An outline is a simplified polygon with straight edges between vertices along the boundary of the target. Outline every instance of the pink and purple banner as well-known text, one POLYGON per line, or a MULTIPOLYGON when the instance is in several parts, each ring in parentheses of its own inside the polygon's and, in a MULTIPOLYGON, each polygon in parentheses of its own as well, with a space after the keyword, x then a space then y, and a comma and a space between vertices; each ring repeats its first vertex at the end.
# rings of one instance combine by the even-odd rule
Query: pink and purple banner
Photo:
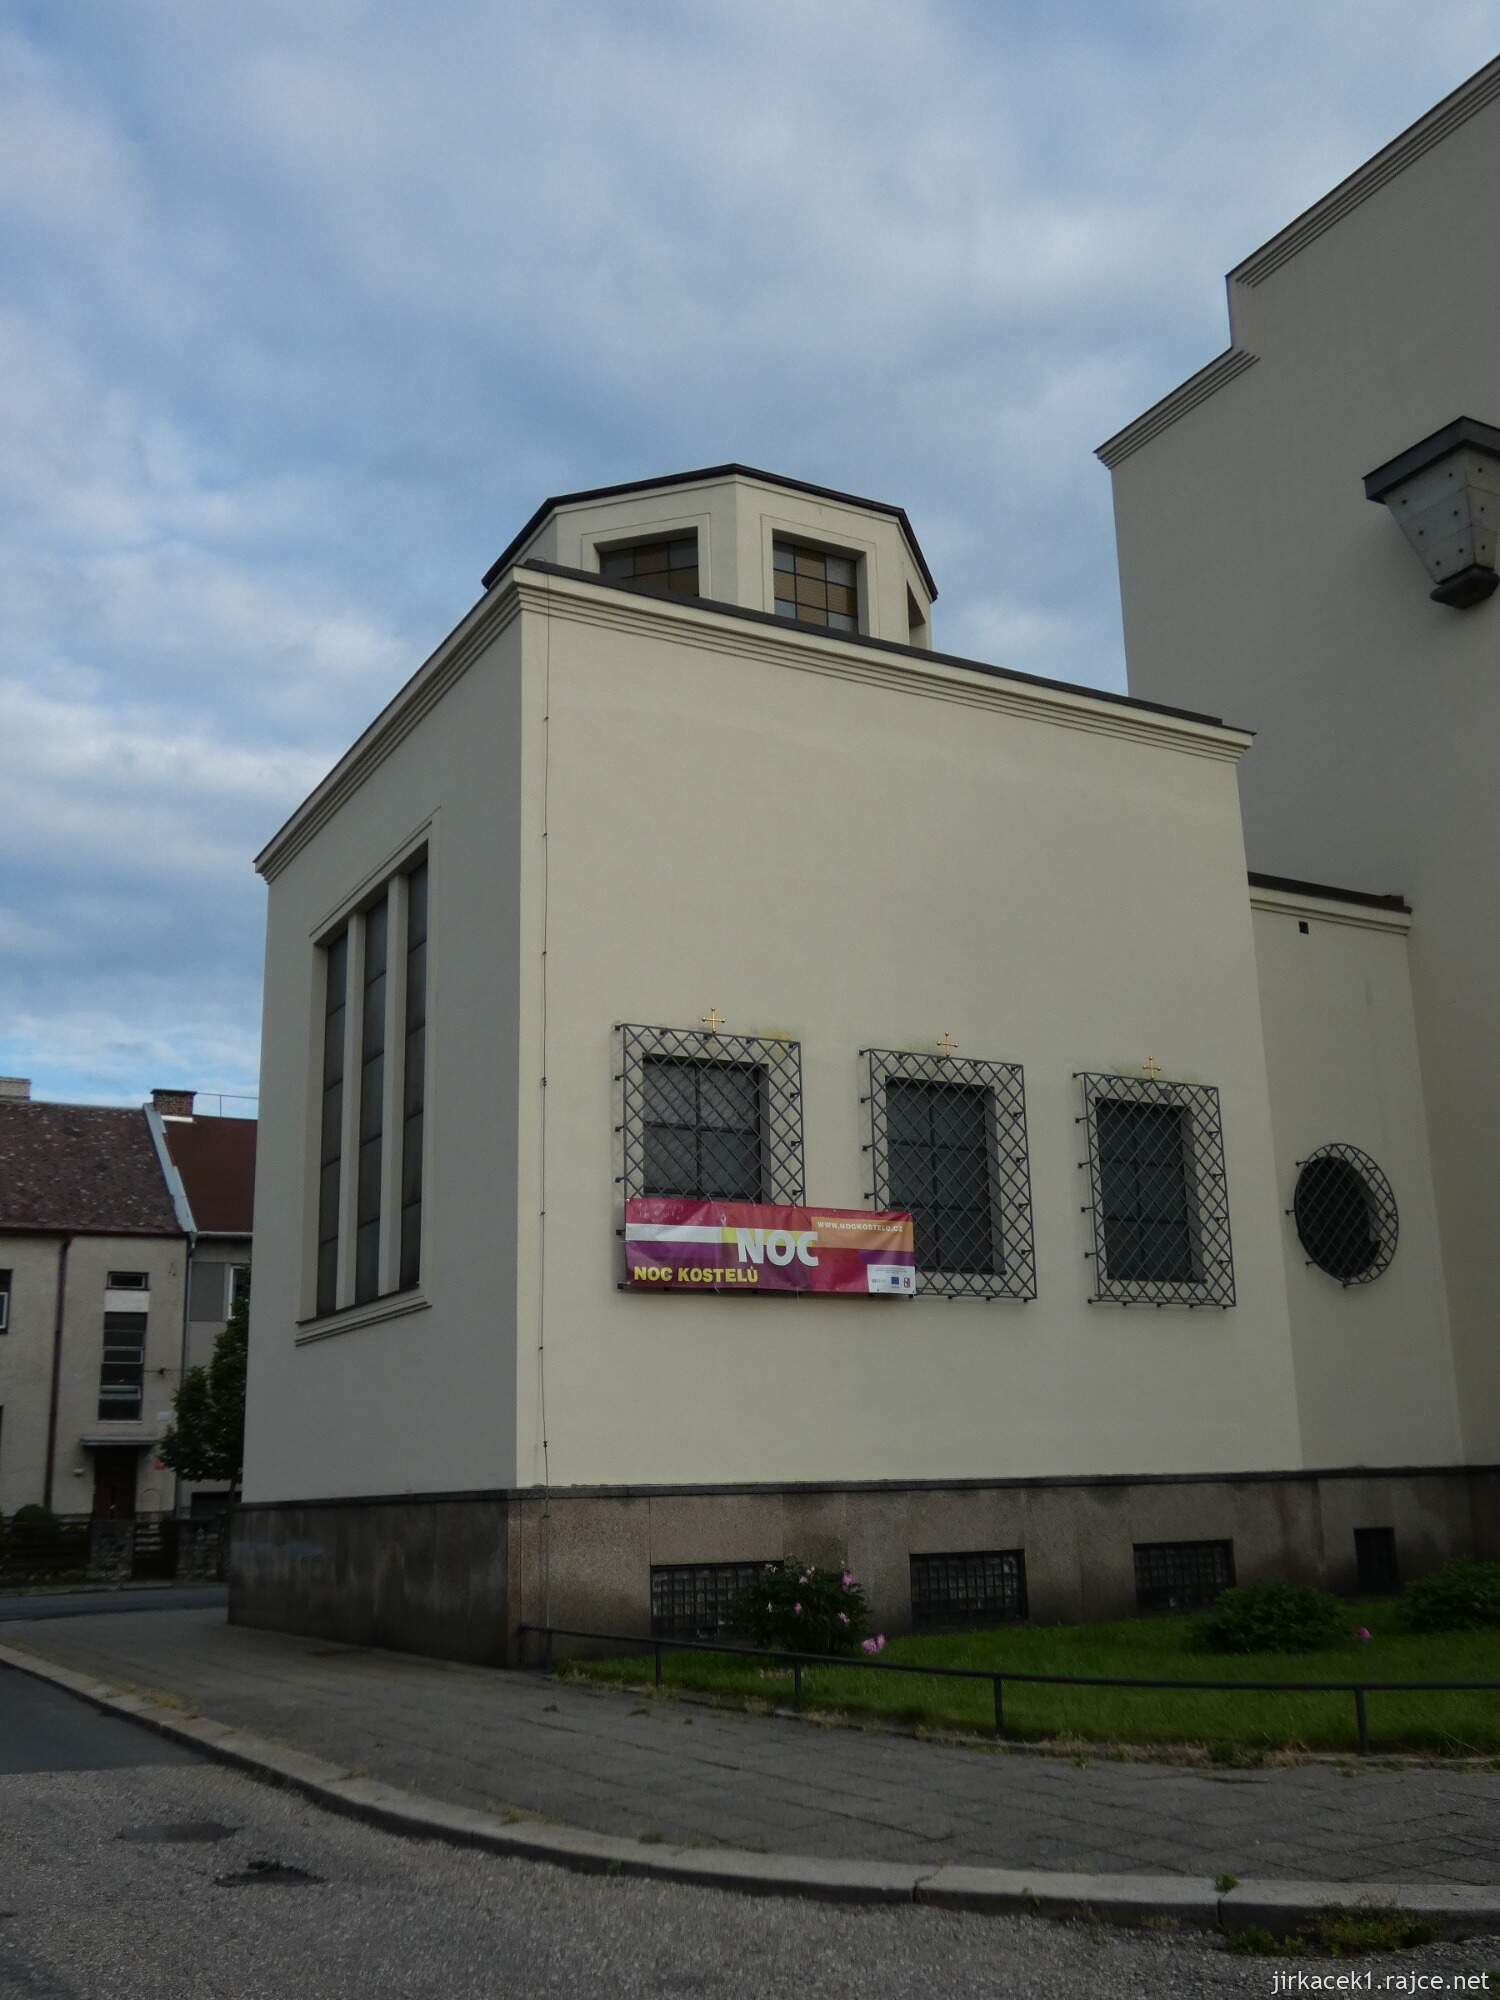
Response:
POLYGON ((908 1296, 916 1292, 913 1223, 908 1213, 836 1210, 700 1200, 635 1197, 626 1201, 625 1236, 627 1278, 633 1287, 687 1289, 747 1289, 908 1296))

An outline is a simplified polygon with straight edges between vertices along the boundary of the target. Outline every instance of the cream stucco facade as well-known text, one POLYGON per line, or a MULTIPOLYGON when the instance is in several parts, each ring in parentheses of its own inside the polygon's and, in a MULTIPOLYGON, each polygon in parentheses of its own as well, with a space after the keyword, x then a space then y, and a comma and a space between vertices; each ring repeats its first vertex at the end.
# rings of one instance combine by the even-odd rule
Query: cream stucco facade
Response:
MULTIPOLYGON (((1491 188, 1500 158, 1500 60, 1489 65, 1228 275, 1230 349, 1100 448, 1113 478, 1130 686, 1157 699, 1231 706, 1260 732, 1244 771, 1245 826, 1252 867, 1375 891, 1399 889, 1412 901, 1413 1028, 1430 1131, 1463 1456, 1476 1465, 1500 1460, 1500 1335, 1493 1286, 1492 1145, 1500 1120, 1500 1069, 1494 1053, 1500 946, 1494 915, 1500 856, 1494 761, 1500 730, 1500 599, 1456 609, 1440 601, 1391 512, 1366 498, 1363 477, 1462 417, 1500 424, 1500 376, 1489 331, 1500 297, 1491 188)), ((1376 1099, 1412 1098, 1414 1080, 1389 1050, 1342 1115, 1345 1125, 1376 1121, 1376 1099)), ((1412 1408, 1413 1440, 1430 1434, 1440 1390, 1431 1382, 1412 1408)), ((1410 1225, 1431 1231, 1429 1211, 1419 1206, 1410 1225)))
MULTIPOLYGON (((1351 1577, 1350 1528, 1372 1507, 1416 1567, 1489 1531, 1463 1466, 1402 912, 1343 897, 1249 888, 1236 776, 1251 735, 1207 715, 1045 682, 930 651, 930 577, 900 511, 726 467, 714 473, 548 504, 490 573, 485 596, 259 857, 270 887, 246 1484, 233 1577, 234 1616, 489 1658, 508 1658, 521 1620, 647 1618, 653 1568, 803 1554, 858 1560, 888 1625, 906 1622, 909 1554, 1023 1547, 1037 1616, 1128 1607, 1134 1542, 1226 1538, 1241 1572, 1351 1577), (620 1023, 698 1032, 706 1017, 730 1034, 799 1045, 806 1199, 856 1209, 870 1202, 867 1049, 960 1052, 1024 1069, 1034 1298, 660 1296, 623 1287, 620 1023), (1095 1303, 1082 1071, 1217 1091, 1233 1244, 1232 1304, 1095 1303), (350 1094, 327 1096, 328 951, 350 920, 352 978, 392 1050, 404 1002, 363 982, 359 917, 422 856, 428 865, 420 1277, 393 1285, 394 1146, 384 1139, 381 1286, 358 1301, 351 1245, 366 1203, 350 1170, 320 1198, 320 1164, 360 1137, 350 1094), (1286 1209, 1302 1149, 1339 1138, 1367 1146, 1401 1189, 1401 1251, 1378 1283, 1347 1288, 1306 1267, 1286 1209), (850 637, 773 616, 772 542, 785 535, 858 561, 862 631, 850 637), (697 533, 701 594, 678 601, 604 583, 600 556, 619 539, 697 533), (319 1241, 338 1224, 338 1284, 319 1301, 319 1241)), ((346 1012, 336 1044, 358 1055, 346 1012)))

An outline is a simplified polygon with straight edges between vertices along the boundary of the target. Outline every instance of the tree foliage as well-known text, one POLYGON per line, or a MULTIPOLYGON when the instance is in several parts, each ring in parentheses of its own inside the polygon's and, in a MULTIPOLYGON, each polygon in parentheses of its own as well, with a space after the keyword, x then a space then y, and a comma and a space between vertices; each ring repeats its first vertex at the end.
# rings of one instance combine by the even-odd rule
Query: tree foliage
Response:
POLYGON ((248 1338, 248 1296, 240 1298, 225 1327, 217 1337, 210 1363, 189 1370, 173 1399, 175 1420, 159 1447, 158 1456, 184 1480, 229 1482, 237 1492, 242 1478, 248 1338))

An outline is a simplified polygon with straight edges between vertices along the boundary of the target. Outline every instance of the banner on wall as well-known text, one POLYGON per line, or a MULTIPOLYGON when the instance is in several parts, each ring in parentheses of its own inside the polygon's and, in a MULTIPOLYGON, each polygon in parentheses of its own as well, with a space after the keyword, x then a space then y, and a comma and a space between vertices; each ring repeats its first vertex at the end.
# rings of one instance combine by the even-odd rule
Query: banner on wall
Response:
POLYGON ((820 1209, 693 1199, 634 1197, 626 1202, 625 1239, 627 1278, 633 1288, 799 1291, 853 1295, 911 1296, 916 1290, 913 1222, 908 1213, 820 1209))

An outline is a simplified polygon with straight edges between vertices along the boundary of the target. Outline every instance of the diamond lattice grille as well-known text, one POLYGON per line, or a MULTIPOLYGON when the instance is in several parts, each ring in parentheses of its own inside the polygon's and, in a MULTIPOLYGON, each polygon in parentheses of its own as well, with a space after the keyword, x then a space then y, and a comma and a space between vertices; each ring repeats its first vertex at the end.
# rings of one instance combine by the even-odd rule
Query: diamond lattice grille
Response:
POLYGON ((910 1211, 914 1219, 918 1292, 955 1297, 1032 1299, 1037 1295, 1023 1074, 1019 1065, 871 1049, 869 1096, 873 1201, 876 1207, 910 1211))
POLYGON ((694 1030, 627 1025, 621 1028, 621 1061, 616 1080, 621 1092, 621 1177, 624 1195, 731 1200, 800 1206, 804 1197, 800 1045, 795 1042, 694 1030))
POLYGON ((1079 1164, 1088 1172, 1094 1243, 1092 1302, 1231 1307, 1235 1302, 1232 1248, 1219 1096, 1213 1087, 1154 1079, 1083 1073, 1083 1123, 1087 1137, 1087 1159, 1079 1164))
POLYGON ((1309 1261, 1346 1286, 1371 1282, 1388 1268, 1395 1254, 1399 1231, 1398 1207, 1389 1181, 1375 1161, 1355 1147, 1339 1142, 1323 1146, 1300 1162, 1292 1210, 1298 1234, 1309 1261))

